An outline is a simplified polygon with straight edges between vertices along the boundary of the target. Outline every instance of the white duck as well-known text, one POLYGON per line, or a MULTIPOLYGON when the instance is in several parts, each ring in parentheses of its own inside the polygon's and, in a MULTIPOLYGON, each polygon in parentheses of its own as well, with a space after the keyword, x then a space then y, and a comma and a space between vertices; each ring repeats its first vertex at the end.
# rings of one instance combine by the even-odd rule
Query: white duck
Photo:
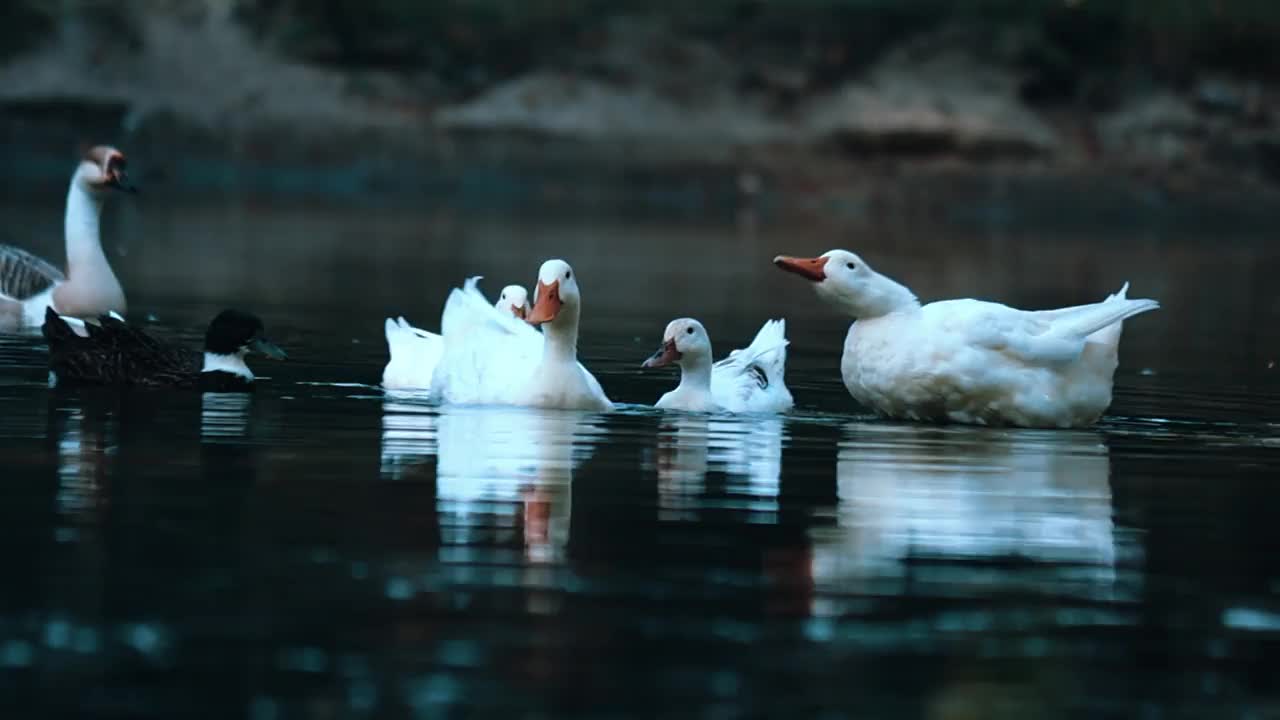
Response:
POLYGON ((614 407, 595 378, 577 361, 577 344, 581 299, 575 273, 565 260, 547 260, 540 268, 532 309, 524 322, 489 306, 472 281, 450 293, 442 317, 443 353, 432 383, 432 393, 446 402, 461 404, 502 404, 549 408, 605 411, 614 407), (531 325, 542 325, 543 333, 537 332, 531 325))
POLYGON ((793 399, 784 382, 786 354, 785 320, 766 321, 746 350, 733 350, 729 356, 713 364, 711 342, 703 325, 693 318, 680 318, 670 322, 665 329, 662 347, 642 364, 646 369, 677 363, 681 370, 680 382, 676 389, 663 395, 654 407, 697 412, 783 412, 793 407, 793 399))
POLYGON ((120 151, 108 146, 97 146, 88 151, 73 174, 67 196, 64 225, 67 262, 65 274, 50 263, 14 246, 0 245, 0 330, 12 330, 24 327, 39 327, 44 321, 46 307, 53 307, 59 314, 79 319, 93 319, 112 312, 123 314, 126 310, 126 300, 122 289, 108 262, 100 241, 99 218, 107 195, 111 190, 136 191, 127 178, 125 157, 120 151))
POLYGON ((1154 299, 1126 299, 1127 286, 1101 303, 1044 311, 1024 311, 993 302, 965 299, 933 302, 922 306, 909 289, 872 269, 857 254, 834 249, 817 258, 803 259, 780 256, 773 261, 781 268, 812 281, 819 296, 856 319, 847 334, 841 364, 843 380, 854 399, 887 417, 910 420, 1035 427, 1080 427, 1094 423, 1109 405, 1123 319, 1160 307, 1154 299))
MULTIPOLYGON (((386 389, 409 390, 426 390, 430 388, 433 375, 444 349, 441 335, 411 326, 402 316, 395 319, 387 318, 384 324, 385 334, 389 351, 389 361, 384 369, 382 384, 386 389)), ((520 285, 509 285, 504 287, 495 306, 498 310, 511 313, 514 317, 525 318, 529 310, 527 291, 520 285)))

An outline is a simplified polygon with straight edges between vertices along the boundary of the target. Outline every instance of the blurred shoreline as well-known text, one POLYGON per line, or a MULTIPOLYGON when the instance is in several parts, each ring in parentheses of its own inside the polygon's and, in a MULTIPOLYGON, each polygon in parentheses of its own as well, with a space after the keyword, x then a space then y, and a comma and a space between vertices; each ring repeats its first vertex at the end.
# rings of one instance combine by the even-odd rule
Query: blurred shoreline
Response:
MULTIPOLYGON (((1280 186, 1280 83, 1218 67, 1163 75, 1115 68, 1122 79, 1100 86, 1106 68, 1054 79, 1054 62, 1026 60, 1050 45, 1024 24, 984 26, 957 20, 910 32, 856 62, 828 68, 834 45, 813 41, 817 54, 788 59, 785 42, 754 47, 651 16, 609 16, 575 28, 558 49, 500 67, 474 59, 479 77, 449 77, 446 62, 314 60, 283 38, 289 3, 138 0, 120 3, 110 21, 84 8, 59 15, 44 37, 0 62, 0 145, 10 159, 9 178, 42 193, 64 183, 78 146, 108 141, 127 151, 141 180, 177 194, 238 193, 383 199, 394 204, 427 197, 482 206, 666 209, 693 213, 742 209, 860 216, 934 214, 999 224, 1008 213, 1062 215, 1066 198, 1073 222, 1124 222, 1144 217, 1205 217, 1220 225, 1253 228, 1274 222, 1280 186), (261 5, 277 8, 266 20, 261 5)), ((396 47, 380 29, 377 48, 396 47)))

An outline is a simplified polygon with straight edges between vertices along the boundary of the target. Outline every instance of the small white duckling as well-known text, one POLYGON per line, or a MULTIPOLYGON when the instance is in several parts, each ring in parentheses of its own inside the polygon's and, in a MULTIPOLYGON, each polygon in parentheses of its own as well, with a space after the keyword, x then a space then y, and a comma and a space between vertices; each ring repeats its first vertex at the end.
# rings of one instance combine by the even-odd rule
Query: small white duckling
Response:
POLYGON ((527 318, 530 308, 527 291, 521 285, 508 285, 503 288, 495 305, 497 309, 510 311, 514 316, 523 319, 527 318))
POLYGON ((697 412, 783 412, 793 407, 793 399, 784 382, 786 353, 785 320, 767 321, 746 350, 736 350, 718 363, 713 363, 711 342, 703 325, 693 318, 680 318, 670 322, 664 332, 662 347, 643 363, 644 368, 662 367, 675 362, 681 369, 681 379, 676 389, 663 395, 654 407, 697 412))

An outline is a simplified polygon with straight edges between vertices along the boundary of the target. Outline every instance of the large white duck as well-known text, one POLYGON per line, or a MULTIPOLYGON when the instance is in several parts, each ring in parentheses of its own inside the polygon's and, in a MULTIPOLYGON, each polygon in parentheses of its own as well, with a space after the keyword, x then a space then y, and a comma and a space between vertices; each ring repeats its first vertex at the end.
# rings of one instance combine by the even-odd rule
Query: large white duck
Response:
POLYGON ((652 368, 677 363, 681 370, 680 382, 676 389, 664 394, 654 406, 658 408, 696 412, 726 411, 736 413, 783 412, 793 407, 793 399, 784 381, 787 342, 784 319, 766 321, 746 350, 733 350, 727 358, 713 364, 711 341, 703 325, 694 318, 680 318, 670 322, 664 331, 663 346, 642 364, 644 368, 652 368))
MULTIPOLYGON (((434 372, 444 351, 443 339, 441 335, 414 327, 402 317, 385 319, 384 327, 389 353, 389 360, 384 369, 382 383, 384 388, 398 390, 430 390, 434 372)), ((529 311, 527 291, 520 285, 507 285, 501 292, 495 306, 499 311, 508 312, 518 318, 524 319, 529 311)), ((478 277, 469 281, 473 286, 478 277)))
POLYGON ((776 257, 774 263, 811 281, 819 296, 855 319, 846 337, 841 365, 843 380, 854 399, 887 417, 907 420, 1035 427, 1078 427, 1093 424, 1109 406, 1123 319, 1160 307, 1154 299, 1126 299, 1127 286, 1101 303, 1044 311, 1027 311, 969 298, 921 304, 908 288, 877 272, 851 251, 833 250, 815 258, 776 257))
POLYGON ((533 306, 525 322, 491 307, 472 281, 450 293, 441 319, 444 350, 432 383, 432 393, 445 402, 460 404, 501 404, 548 408, 605 411, 614 407, 595 378, 576 360, 581 298, 575 274, 567 262, 555 259, 544 262, 539 271, 533 306), (542 333, 537 332, 532 325, 541 325, 542 333))
POLYGON ((124 292, 109 264, 100 241, 99 218, 107 196, 112 190, 137 191, 127 178, 125 155, 113 147, 97 146, 88 151, 73 173, 67 196, 64 225, 67 266, 65 274, 54 265, 17 247, 0 244, 0 330, 13 330, 23 327, 38 327, 45 321, 45 309, 50 306, 61 315, 83 320, 92 319, 111 313, 124 314, 127 308, 124 292))

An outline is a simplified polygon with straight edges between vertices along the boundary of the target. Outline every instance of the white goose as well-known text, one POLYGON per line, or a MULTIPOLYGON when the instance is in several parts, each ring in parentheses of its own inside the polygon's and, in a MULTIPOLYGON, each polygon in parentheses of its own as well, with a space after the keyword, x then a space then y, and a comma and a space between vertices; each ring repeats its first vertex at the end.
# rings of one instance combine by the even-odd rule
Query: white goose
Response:
POLYGON ((100 241, 99 218, 107 195, 111 190, 136 191, 127 178, 125 156, 119 151, 109 146, 98 146, 89 150, 73 174, 67 196, 64 226, 67 265, 65 274, 52 264, 17 247, 0 245, 0 330, 14 330, 24 327, 39 327, 44 321, 46 307, 53 307, 59 314, 79 319, 93 319, 112 312, 123 314, 126 310, 126 300, 122 289, 108 262, 100 241))
POLYGON ((1080 427, 1094 423, 1109 405, 1123 319, 1160 307, 1154 299, 1126 299, 1127 286, 1101 303, 1044 311, 1024 311, 993 302, 965 299, 933 302, 922 306, 909 289, 874 270, 855 254, 834 249, 817 258, 805 259, 780 256, 773 261, 781 268, 812 281, 819 296, 855 319, 847 334, 841 364, 843 381, 854 399, 887 417, 910 420, 1035 427, 1080 427))
POLYGON ((569 264, 559 259, 545 261, 539 271, 533 306, 525 322, 490 307, 471 279, 463 288, 451 291, 441 319, 444 350, 432 383, 432 393, 446 402, 461 404, 500 404, 550 408, 604 411, 614 407, 594 377, 577 361, 577 342, 581 300, 577 280, 569 264), (537 332, 531 325, 542 325, 543 333, 537 332))
POLYGON ((664 331, 663 344, 655 354, 643 363, 643 367, 652 368, 677 363, 681 370, 681 379, 676 389, 663 395, 654 407, 697 412, 729 411, 734 413, 783 412, 793 407, 793 399, 784 381, 786 355, 785 320, 766 321, 746 350, 733 350, 729 356, 713 364, 711 342, 703 325, 693 318, 680 318, 669 323, 664 331))
MULTIPOLYGON (((386 389, 407 390, 426 390, 430 388, 434 372, 444 351, 443 339, 440 335, 411 326, 403 317, 385 319, 384 328, 389 351, 389 360, 384 369, 382 384, 386 389)), ((508 285, 503 289, 495 306, 498 310, 508 312, 518 318, 525 318, 529 310, 527 291, 520 285, 508 285)))

